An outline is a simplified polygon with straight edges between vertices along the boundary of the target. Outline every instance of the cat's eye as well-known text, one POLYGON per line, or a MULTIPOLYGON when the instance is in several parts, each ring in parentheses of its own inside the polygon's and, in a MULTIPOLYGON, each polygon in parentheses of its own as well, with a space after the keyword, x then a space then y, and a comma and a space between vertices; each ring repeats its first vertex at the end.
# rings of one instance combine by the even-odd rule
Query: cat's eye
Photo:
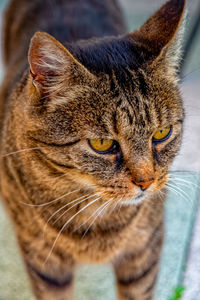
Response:
POLYGON ((116 147, 116 142, 114 140, 104 139, 89 139, 89 141, 88 141, 91 148, 96 152, 100 154, 107 154, 112 152, 116 147))
POLYGON ((171 136, 172 132, 172 126, 170 126, 170 127, 159 130, 154 134, 153 138, 153 142, 156 143, 160 143, 166 141, 171 136))

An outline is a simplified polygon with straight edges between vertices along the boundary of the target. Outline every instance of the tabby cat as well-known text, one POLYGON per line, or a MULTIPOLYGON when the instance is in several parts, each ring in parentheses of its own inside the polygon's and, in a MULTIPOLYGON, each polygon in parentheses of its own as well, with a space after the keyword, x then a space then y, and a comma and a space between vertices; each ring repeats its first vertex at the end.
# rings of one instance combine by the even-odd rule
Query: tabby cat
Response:
POLYGON ((36 300, 73 300, 73 271, 82 263, 112 263, 116 276, 117 296, 119 300, 145 300, 153 298, 163 239, 163 214, 165 195, 165 185, 168 180, 168 170, 179 149, 182 132, 183 115, 182 101, 178 86, 178 66, 180 59, 180 44, 185 4, 185 0, 170 0, 164 5, 138 30, 127 35, 122 14, 116 0, 12 0, 6 10, 4 28, 4 49, 5 77, 1 88, 0 109, 0 187, 3 200, 13 222, 20 248, 36 300))

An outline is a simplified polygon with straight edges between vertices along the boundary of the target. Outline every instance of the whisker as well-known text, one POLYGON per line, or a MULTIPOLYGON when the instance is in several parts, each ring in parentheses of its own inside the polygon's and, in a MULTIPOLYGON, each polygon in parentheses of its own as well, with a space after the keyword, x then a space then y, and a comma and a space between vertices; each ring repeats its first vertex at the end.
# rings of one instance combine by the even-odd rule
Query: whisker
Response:
POLYGON ((118 216, 120 211, 123 203, 121 201, 122 200, 122 197, 118 200, 118 203, 120 203, 119 205, 119 208, 118 208, 118 216), (120 202, 121 202, 121 203, 120 202))
POLYGON ((100 199, 102 198, 101 197, 94 199, 94 200, 86 205, 74 215, 65 223, 59 232, 54 242, 46 259, 44 263, 44 265, 46 264, 52 253, 57 241, 58 241, 59 238, 63 231, 66 227, 74 218, 88 207, 99 200, 100 199))
POLYGON ((177 177, 177 176, 173 174, 169 174, 171 179, 174 181, 178 181, 188 183, 189 185, 193 185, 195 187, 200 188, 200 185, 193 182, 192 181, 177 177))
MULTIPOLYGON (((72 208, 76 205, 77 205, 82 202, 86 200, 85 197, 89 196, 91 194, 87 194, 87 195, 82 196, 68 203, 67 203, 57 210, 50 216, 45 225, 43 231, 45 234, 46 228, 51 219, 62 210, 66 207, 70 205, 71 204, 75 203, 75 205, 70 208, 72 208), (79 201, 80 200, 82 201, 79 201)), ((55 224, 58 220, 60 218, 65 214, 62 214, 62 216, 60 216, 56 221, 55 220, 53 224, 55 224)), ((92 194, 91 198, 93 196, 92 194)), ((65 213, 67 211, 63 212, 65 213)))
POLYGON ((165 198, 166 194, 162 191, 160 190, 156 191, 158 192, 158 195, 161 202, 164 203, 166 199, 166 196, 165 198), (164 196, 164 197, 163 198, 163 196, 164 196))
POLYGON ((188 188, 194 191, 196 188, 199 188, 192 185, 189 186, 189 183, 179 181, 178 179, 177 182, 174 178, 173 181, 169 181, 172 182, 173 185, 173 183, 176 184, 177 188, 178 186, 182 187, 186 187, 188 190, 188 188))
POLYGON ((7 157, 15 154, 22 153, 28 151, 38 150, 43 148, 45 147, 34 147, 32 148, 23 149, 16 151, 12 152, 2 155, 2 157, 7 157))
POLYGON ((52 178, 42 179, 42 182, 56 181, 56 180, 66 176, 69 174, 66 173, 58 176, 54 176, 54 178, 52 178))
POLYGON ((19 202, 22 203, 24 205, 31 207, 43 207, 56 202, 64 198, 64 197, 76 192, 80 190, 81 189, 77 189, 77 190, 72 191, 65 194, 53 200, 43 204, 40 204, 36 205, 23 202, 19 202))
MULTIPOLYGON (((188 196, 188 194, 179 187, 178 188, 177 184, 175 188, 172 184, 168 183, 168 186, 174 187, 174 188, 179 190, 182 194, 183 196, 184 194, 187 198, 188 196)), ((188 198, 188 199, 189 199, 190 198, 188 198)))
POLYGON ((185 197, 182 193, 176 190, 175 187, 171 186, 170 186, 167 184, 168 189, 176 194, 190 203, 190 205, 194 205, 193 204, 190 200, 190 199, 185 197))
POLYGON ((86 224, 87 224, 87 223, 100 209, 107 204, 107 200, 106 203, 104 203, 94 211, 90 217, 78 227, 75 229, 77 230, 86 224))
MULTIPOLYGON (((115 198, 111 198, 107 203, 108 205, 105 206, 105 210, 106 210, 113 200, 115 198)), ((103 213, 104 209, 103 209, 100 213, 99 215, 101 219, 103 215, 102 211, 103 213)))
POLYGON ((87 229, 84 233, 84 236, 83 234, 82 239, 84 238, 89 230, 92 226, 96 220, 101 214, 110 204, 110 203, 113 199, 112 197, 112 199, 108 201, 105 203, 104 204, 103 209, 102 206, 101 207, 100 205, 101 209, 96 215, 93 220, 90 224, 87 229))
MULTIPOLYGON (((69 208, 60 215, 53 223, 53 225, 61 218, 69 211, 74 207, 79 204, 95 196, 97 196, 97 194, 92 194, 94 195, 90 195, 91 196, 87 197, 88 195, 87 195, 83 197, 85 198, 81 197, 82 200, 77 203, 76 203, 69 208)), ((79 199, 81 198, 77 199, 71 202, 72 203, 76 201, 81 200, 79 199)), ((67 206, 65 204, 65 206, 63 208, 67 206)))
POLYGON ((119 201, 120 200, 116 201, 115 205, 114 203, 113 206, 110 212, 109 211, 109 215, 111 215, 117 206, 119 202, 119 201))

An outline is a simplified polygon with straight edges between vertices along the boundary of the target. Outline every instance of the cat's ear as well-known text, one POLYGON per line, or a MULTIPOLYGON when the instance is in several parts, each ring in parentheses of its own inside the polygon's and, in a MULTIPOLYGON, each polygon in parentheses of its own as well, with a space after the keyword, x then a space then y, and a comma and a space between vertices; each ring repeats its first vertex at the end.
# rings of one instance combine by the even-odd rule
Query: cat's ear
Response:
POLYGON ((154 57, 158 57, 161 53, 169 51, 171 55, 173 56, 172 59, 179 59, 180 53, 180 42, 182 34, 181 33, 183 30, 181 25, 183 20, 185 8, 185 0, 170 0, 165 4, 154 14, 148 19, 142 27, 131 34, 129 36, 143 44, 147 49, 154 57))
POLYGON ((30 71, 33 80, 33 84, 42 87, 48 87, 55 84, 63 79, 65 81, 65 85, 67 85, 69 81, 72 85, 74 80, 76 80, 76 78, 93 76, 85 67, 81 65, 65 47, 53 37, 46 33, 40 32, 36 32, 31 41, 28 56, 30 71))

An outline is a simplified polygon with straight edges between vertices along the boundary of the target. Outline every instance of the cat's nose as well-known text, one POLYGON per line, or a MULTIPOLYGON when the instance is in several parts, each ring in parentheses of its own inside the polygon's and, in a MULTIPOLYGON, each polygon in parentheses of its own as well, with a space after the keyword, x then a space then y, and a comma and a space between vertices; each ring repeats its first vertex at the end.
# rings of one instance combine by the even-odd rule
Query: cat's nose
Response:
POLYGON ((148 187, 149 189, 149 186, 155 181, 153 180, 149 180, 151 181, 143 182, 135 182, 135 184, 141 188, 141 190, 145 191, 148 187))

